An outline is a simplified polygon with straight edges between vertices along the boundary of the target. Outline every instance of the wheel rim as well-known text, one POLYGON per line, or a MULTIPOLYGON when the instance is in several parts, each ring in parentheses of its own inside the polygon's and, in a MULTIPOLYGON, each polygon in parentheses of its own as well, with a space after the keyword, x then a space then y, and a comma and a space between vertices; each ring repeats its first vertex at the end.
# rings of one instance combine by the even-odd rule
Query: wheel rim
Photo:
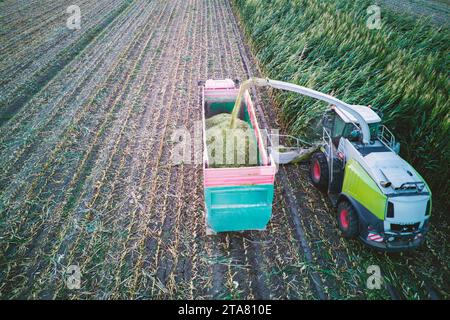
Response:
POLYGON ((321 172, 320 166, 318 161, 316 159, 313 166, 313 176, 316 181, 319 181, 320 180, 321 172))
POLYGON ((349 214, 347 209, 342 209, 340 212, 340 220, 341 224, 344 229, 348 229, 349 225, 349 214))

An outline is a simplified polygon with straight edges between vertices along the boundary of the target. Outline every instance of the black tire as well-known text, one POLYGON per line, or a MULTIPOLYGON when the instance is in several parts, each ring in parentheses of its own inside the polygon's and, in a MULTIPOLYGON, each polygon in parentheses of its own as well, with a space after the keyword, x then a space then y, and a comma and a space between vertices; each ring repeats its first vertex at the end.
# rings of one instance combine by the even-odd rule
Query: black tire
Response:
POLYGON ((354 207, 347 201, 343 199, 338 205, 337 213, 337 217, 339 228, 342 234, 346 238, 352 238, 356 237, 359 233, 359 222, 358 215, 354 207))
POLYGON ((329 170, 326 155, 321 152, 317 152, 311 157, 310 166, 310 177, 312 182, 314 186, 323 191, 327 191, 329 180, 329 170))

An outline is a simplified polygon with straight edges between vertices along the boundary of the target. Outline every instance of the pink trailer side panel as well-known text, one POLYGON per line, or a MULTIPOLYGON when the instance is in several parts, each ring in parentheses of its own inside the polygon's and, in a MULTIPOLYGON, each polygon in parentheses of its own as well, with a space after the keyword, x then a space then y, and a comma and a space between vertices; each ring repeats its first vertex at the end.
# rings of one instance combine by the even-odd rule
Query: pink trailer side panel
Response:
POLYGON ((252 167, 236 168, 205 168, 204 173, 204 187, 221 186, 240 185, 263 184, 273 184, 276 169, 275 165, 271 166, 252 167))

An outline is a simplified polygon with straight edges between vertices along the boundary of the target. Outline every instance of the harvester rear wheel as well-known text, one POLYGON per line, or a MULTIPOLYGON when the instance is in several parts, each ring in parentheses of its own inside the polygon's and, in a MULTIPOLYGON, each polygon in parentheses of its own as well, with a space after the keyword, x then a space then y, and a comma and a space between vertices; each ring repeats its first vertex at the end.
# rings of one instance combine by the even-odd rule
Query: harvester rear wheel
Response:
POLYGON ((352 238, 357 236, 359 232, 358 221, 358 216, 356 211, 352 205, 347 201, 343 200, 338 204, 337 215, 338 224, 343 236, 346 238, 352 238))
POLYGON ((310 168, 310 176, 311 180, 315 187, 323 191, 326 191, 328 186, 329 172, 328 166, 327 159, 325 154, 321 152, 317 152, 311 157, 310 168))

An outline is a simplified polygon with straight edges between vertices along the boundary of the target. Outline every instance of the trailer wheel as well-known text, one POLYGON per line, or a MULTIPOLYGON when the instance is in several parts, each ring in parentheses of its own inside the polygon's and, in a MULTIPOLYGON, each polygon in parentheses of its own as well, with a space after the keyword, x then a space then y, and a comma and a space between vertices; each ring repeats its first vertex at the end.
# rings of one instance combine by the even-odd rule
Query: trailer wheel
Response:
POLYGON ((341 229, 342 235, 346 238, 352 238, 357 236, 359 232, 358 216, 355 209, 349 202, 344 200, 339 203, 337 211, 337 218, 340 231, 341 229))
POLYGON ((326 191, 328 186, 329 172, 327 160, 325 154, 321 152, 317 152, 312 156, 310 164, 310 177, 314 186, 323 191, 326 191))

